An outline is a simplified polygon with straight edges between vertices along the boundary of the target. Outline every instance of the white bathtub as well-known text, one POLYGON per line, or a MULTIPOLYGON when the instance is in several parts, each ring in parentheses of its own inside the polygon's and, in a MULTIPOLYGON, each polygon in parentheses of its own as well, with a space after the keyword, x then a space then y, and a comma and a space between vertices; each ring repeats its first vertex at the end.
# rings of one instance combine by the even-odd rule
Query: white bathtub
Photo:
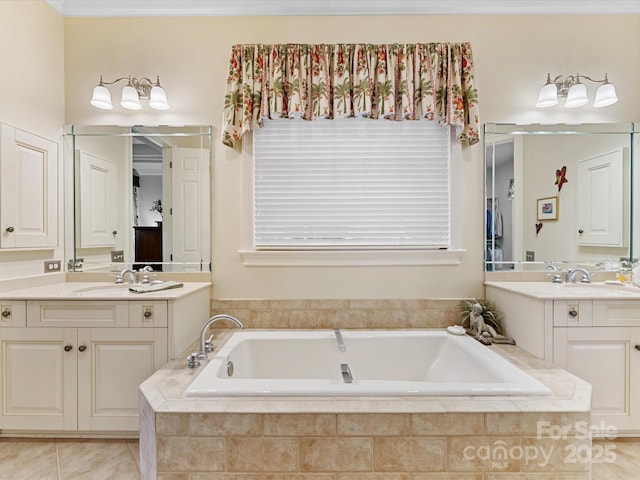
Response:
POLYGON ((341 351, 334 330, 303 331, 289 330, 269 331, 239 331, 234 333, 201 371, 185 392, 187 397, 233 396, 356 396, 454 395, 458 396, 495 395, 551 395, 548 388, 485 346, 470 337, 452 335, 444 330, 384 330, 341 330, 346 351, 341 351), (342 364, 348 365, 353 383, 345 383, 342 364), (233 366, 232 376, 228 374, 230 362, 233 366))

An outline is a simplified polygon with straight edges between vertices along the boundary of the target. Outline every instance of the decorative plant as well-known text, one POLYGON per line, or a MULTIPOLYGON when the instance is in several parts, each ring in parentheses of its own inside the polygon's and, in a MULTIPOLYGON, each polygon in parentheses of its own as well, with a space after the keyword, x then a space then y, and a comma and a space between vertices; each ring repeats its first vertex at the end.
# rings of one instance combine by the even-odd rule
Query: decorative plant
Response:
POLYGON ((150 209, 151 212, 155 211, 159 212, 162 217, 163 208, 162 207, 162 200, 160 199, 157 200, 152 202, 152 206, 150 209))
POLYGON ((502 317, 502 313, 497 310, 496 305, 486 299, 472 299, 468 300, 462 300, 462 306, 463 310, 460 314, 462 318, 462 325, 469 330, 470 326, 470 317, 474 304, 480 304, 482 308, 481 314, 484 320, 485 324, 489 325, 494 328, 499 335, 504 335, 501 323, 502 317))

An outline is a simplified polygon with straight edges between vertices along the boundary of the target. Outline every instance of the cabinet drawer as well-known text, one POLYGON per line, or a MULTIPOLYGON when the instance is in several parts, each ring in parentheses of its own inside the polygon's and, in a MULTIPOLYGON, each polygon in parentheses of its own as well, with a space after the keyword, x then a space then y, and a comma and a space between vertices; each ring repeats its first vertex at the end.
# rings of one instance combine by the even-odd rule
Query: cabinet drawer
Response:
POLYGON ((167 301, 129 301, 129 327, 158 327, 160 328, 168 326, 168 316, 167 301))
POLYGON ((0 327, 22 327, 26 326, 26 301, 10 301, 0 300, 0 327))
POLYGON ((128 327, 128 302, 101 301, 27 301, 27 326, 48 327, 128 327))
POLYGON ((640 326, 640 301, 632 300, 597 300, 593 302, 594 304, 594 326, 640 326))

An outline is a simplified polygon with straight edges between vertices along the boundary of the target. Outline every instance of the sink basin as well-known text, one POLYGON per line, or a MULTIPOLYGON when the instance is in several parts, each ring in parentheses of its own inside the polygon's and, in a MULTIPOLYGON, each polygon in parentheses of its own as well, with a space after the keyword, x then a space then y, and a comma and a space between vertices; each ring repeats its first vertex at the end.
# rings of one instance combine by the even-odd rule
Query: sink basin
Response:
POLYGON ((71 295, 84 296, 91 296, 102 295, 115 296, 130 295, 129 288, 129 284, 102 284, 100 285, 90 286, 76 289, 71 291, 71 295))

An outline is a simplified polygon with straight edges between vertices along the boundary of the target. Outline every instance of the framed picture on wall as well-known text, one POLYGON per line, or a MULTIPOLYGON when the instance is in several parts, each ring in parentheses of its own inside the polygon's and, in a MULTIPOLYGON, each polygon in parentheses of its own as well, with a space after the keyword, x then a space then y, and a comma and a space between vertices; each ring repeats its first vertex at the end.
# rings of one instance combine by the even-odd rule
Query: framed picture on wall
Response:
POLYGON ((558 204, 559 200, 557 196, 552 197, 542 198, 537 200, 537 220, 541 221, 548 220, 558 220, 558 204))

